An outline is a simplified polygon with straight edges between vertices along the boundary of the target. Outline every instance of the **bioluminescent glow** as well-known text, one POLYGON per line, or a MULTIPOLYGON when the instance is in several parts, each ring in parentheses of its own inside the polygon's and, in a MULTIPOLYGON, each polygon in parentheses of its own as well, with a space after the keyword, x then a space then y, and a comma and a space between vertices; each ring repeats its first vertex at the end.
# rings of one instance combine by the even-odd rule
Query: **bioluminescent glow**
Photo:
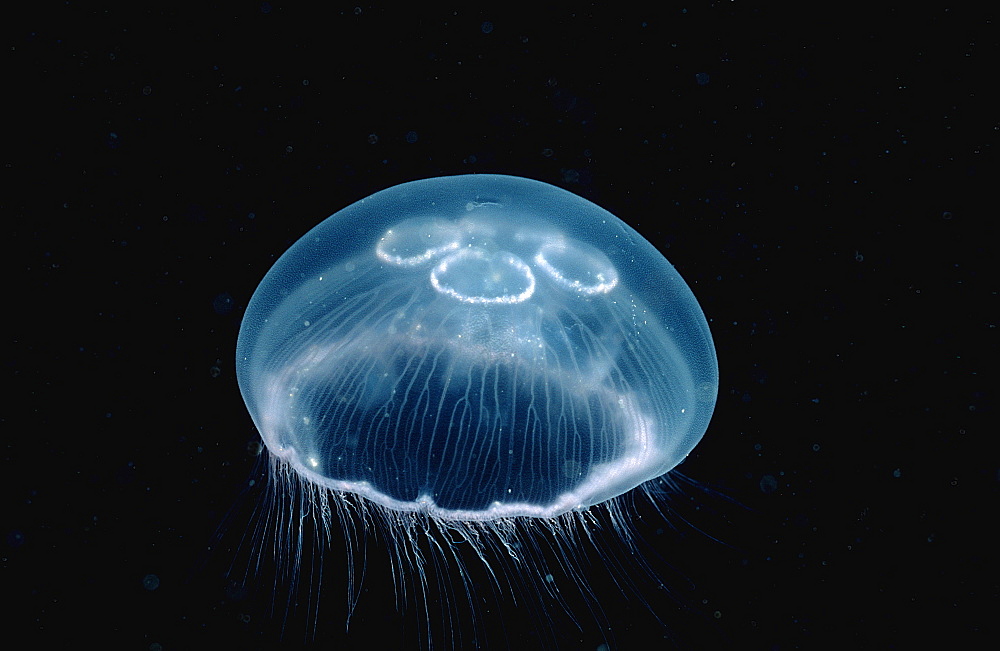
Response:
MULTIPOLYGON (((581 545, 616 545, 606 534, 594 536, 593 527, 613 532, 619 548, 632 546, 628 504, 619 497, 664 475, 684 460, 706 431, 718 393, 717 361, 708 324, 690 288, 663 255, 624 222, 589 201, 545 183, 510 176, 470 175, 421 180, 387 189, 339 211, 305 234, 271 267, 248 304, 238 339, 237 371, 240 388, 270 458, 268 515, 257 523, 274 554, 287 557, 286 574, 294 574, 304 546, 321 558, 326 542, 343 531, 349 539, 377 534, 390 548, 381 563, 392 564, 401 601, 426 605, 466 598, 474 612, 477 592, 537 591, 563 604, 552 576, 570 577, 587 599, 601 600, 588 589, 581 545), (466 568, 471 558, 485 566, 490 585, 470 585, 466 568)), ((357 583, 348 586, 350 609, 360 592, 357 583)), ((428 621, 427 632, 454 629, 428 621)))

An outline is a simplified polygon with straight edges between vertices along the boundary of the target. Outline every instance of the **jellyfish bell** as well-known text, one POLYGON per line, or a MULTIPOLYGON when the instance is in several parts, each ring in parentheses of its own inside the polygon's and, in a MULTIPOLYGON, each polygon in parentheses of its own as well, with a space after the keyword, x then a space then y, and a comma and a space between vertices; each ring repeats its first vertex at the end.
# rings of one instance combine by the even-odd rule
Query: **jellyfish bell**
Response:
MULTIPOLYGON (((614 514, 616 497, 667 473, 683 460, 703 436, 715 405, 718 383, 717 363, 708 324, 691 290, 666 259, 627 224, 596 205, 566 191, 538 181, 500 175, 470 175, 426 179, 388 188, 337 212, 304 235, 268 271, 247 306, 236 347, 239 386, 271 460, 273 502, 284 492, 307 496, 318 530, 331 531, 333 519, 360 517, 382 523, 402 560, 422 556, 415 539, 442 534, 428 548, 448 556, 451 541, 473 542, 483 563, 490 563, 490 550, 519 558, 520 540, 533 525, 562 534, 596 505, 603 504, 614 514)), ((420 559, 408 569, 422 572, 420 559)))

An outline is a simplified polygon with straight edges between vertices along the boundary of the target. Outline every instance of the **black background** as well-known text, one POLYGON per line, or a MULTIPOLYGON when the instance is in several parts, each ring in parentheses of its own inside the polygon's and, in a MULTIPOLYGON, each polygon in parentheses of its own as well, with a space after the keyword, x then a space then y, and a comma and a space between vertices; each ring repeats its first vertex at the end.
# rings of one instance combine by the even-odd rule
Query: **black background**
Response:
MULTIPOLYGON (((644 12, 617 6, 516 11, 325 5, 321 14, 272 2, 226 6, 102 7, 73 2, 42 7, 6 27, 2 214, 6 251, 2 501, 3 637, 42 648, 95 644, 121 649, 417 647, 422 612, 398 613, 377 552, 350 633, 343 632, 342 549, 329 558, 320 628, 312 641, 293 617, 267 613, 273 578, 249 592, 235 591, 226 575, 254 502, 256 435, 235 383, 234 348, 242 311, 265 270, 302 233, 343 206, 396 183, 447 174, 506 173, 542 180, 580 194, 623 218, 661 250, 689 282, 710 320, 720 361, 720 401, 709 432, 681 470, 699 484, 671 498, 678 518, 651 540, 668 564, 662 576, 673 597, 644 592, 662 627, 606 584, 595 587, 612 629, 602 634, 583 611, 579 629, 557 617, 551 634, 561 648, 748 648, 906 648, 936 640, 956 648, 990 648, 998 633, 996 394, 996 179, 998 31, 992 17, 950 9, 823 8, 811 2, 797 10, 735 2, 675 4, 644 12)), ((530 648, 549 643, 522 609, 479 611, 486 630, 474 642, 492 648, 530 648)))

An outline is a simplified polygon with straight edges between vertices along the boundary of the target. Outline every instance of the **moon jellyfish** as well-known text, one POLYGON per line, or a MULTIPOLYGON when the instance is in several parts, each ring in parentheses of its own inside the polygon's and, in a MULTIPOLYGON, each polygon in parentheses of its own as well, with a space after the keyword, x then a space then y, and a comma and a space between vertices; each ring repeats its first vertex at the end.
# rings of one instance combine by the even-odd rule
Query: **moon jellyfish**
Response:
POLYGON ((483 625, 458 626, 462 611, 483 622, 480 603, 526 602, 542 621, 554 610, 601 612, 601 598, 589 585, 591 549, 616 560, 605 565, 620 587, 630 583, 627 558, 638 557, 630 514, 636 492, 655 500, 657 481, 683 461, 706 432, 718 393, 717 361, 708 324, 690 288, 664 256, 623 221, 589 201, 546 183, 511 176, 469 175, 427 179, 391 187, 340 210, 305 234, 269 269, 247 306, 237 345, 237 377, 243 397, 266 448, 268 514, 257 521, 258 549, 274 551, 288 590, 310 590, 299 577, 322 566, 325 549, 339 538, 349 559, 347 621, 361 593, 361 573, 377 563, 390 568, 401 608, 416 605, 426 618, 419 633, 427 645, 482 645, 483 625), (565 597, 570 584, 579 598, 565 597))

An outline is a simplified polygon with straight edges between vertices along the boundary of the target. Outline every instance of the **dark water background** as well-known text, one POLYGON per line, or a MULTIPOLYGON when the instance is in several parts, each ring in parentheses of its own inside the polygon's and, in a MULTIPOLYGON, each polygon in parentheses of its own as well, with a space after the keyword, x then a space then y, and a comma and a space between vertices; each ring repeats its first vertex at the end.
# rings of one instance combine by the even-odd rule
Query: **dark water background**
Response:
MULTIPOLYGON (((999 37, 994 17, 954 9, 800 8, 725 2, 673 4, 645 12, 629 7, 499 10, 327 6, 322 14, 269 2, 227 7, 53 4, 5 24, 6 120, 0 206, 6 243, 1 572, 6 635, 44 649, 89 644, 121 649, 304 647, 303 624, 269 612, 270 578, 254 591, 235 590, 225 576, 255 495, 240 496, 254 472, 256 434, 235 384, 233 356, 241 314, 256 284, 280 253, 317 222, 353 201, 400 182, 446 174, 507 173, 546 181, 580 194, 623 218, 662 251, 691 285, 710 320, 720 361, 721 385, 716 415, 703 442, 682 468, 686 475, 739 504, 691 490, 674 503, 689 523, 651 535, 673 598, 645 592, 663 627, 599 582, 613 648, 907 648, 936 639, 954 648, 987 648, 996 640, 998 467, 995 438, 997 287, 995 255, 998 110, 993 96, 999 37), (236 504, 222 543, 215 533, 236 504)), ((342 549, 329 562, 316 646, 330 648, 414 647, 423 612, 397 613, 378 542, 358 613, 345 636, 342 549)), ((533 648, 545 643, 528 612, 480 610, 489 648, 533 648)), ((552 623, 559 648, 598 649, 606 638, 584 611, 578 629, 563 619, 552 623)))

